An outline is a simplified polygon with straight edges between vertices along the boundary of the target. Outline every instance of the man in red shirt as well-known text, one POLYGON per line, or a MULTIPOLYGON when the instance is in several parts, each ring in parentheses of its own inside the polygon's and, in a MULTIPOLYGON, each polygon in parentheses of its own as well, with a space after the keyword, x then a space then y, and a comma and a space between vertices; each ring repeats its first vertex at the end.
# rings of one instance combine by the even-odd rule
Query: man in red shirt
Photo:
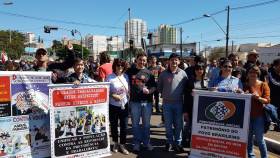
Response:
POLYGON ((112 64, 109 56, 106 52, 102 52, 101 54, 100 52, 100 64, 101 66, 99 68, 99 77, 101 82, 104 82, 106 77, 112 73, 112 64))

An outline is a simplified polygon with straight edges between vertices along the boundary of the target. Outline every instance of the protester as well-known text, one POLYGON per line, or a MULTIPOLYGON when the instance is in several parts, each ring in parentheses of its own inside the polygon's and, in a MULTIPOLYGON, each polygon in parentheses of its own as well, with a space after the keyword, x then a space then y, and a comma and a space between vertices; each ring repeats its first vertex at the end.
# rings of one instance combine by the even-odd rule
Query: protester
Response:
POLYGON ((242 92, 242 85, 241 80, 231 75, 232 73, 232 65, 230 60, 226 60, 221 63, 221 68, 220 75, 216 78, 212 80, 209 81, 209 85, 208 85, 211 89, 212 90, 216 90, 222 92, 242 92))
POLYGON ((194 76, 195 70, 194 71, 194 66, 196 63, 200 63, 203 62, 204 64, 205 60, 204 57, 200 55, 196 55, 198 56, 195 56, 191 59, 190 64, 191 64, 188 68, 187 67, 185 71, 188 77, 190 77, 194 76))
POLYGON ((270 102, 270 90, 268 84, 265 82, 260 81, 259 76, 260 78, 261 72, 259 68, 259 67, 255 65, 250 68, 248 68, 248 74, 246 83, 244 87, 244 92, 252 94, 251 107, 250 127, 249 129, 248 144, 247 148, 248 152, 248 157, 251 158, 256 156, 254 156, 253 147, 254 143, 253 139, 253 135, 255 135, 255 139, 260 151, 261 155, 262 158, 267 158, 267 148, 264 139, 263 134, 264 136, 264 119, 263 114, 264 116, 263 110, 264 106, 270 102))
POLYGON ((100 65, 98 70, 99 74, 99 81, 104 82, 107 76, 111 74, 112 72, 112 65, 110 57, 106 52, 102 52, 101 54, 100 52, 100 65))
POLYGON ((212 63, 207 67, 207 78, 211 78, 213 70, 217 68, 218 64, 217 66, 217 61, 218 60, 214 59, 210 62, 212 63))
POLYGON ((162 94, 163 100, 163 110, 165 121, 166 134, 167 140, 166 147, 166 151, 171 151, 173 146, 174 151, 182 152, 184 151, 181 143, 182 141, 183 118, 183 90, 185 86, 187 78, 185 71, 179 68, 180 61, 180 57, 176 53, 172 53, 169 58, 169 68, 161 73, 159 78, 158 87, 159 92, 162 94), (173 132, 173 125, 174 127, 174 135, 173 132))
MULTIPOLYGON (((184 119, 187 125, 187 128, 183 129, 186 130, 184 134, 188 136, 183 136, 183 138, 186 137, 187 141, 186 144, 188 148, 190 145, 191 135, 190 131, 191 131, 192 118, 193 104, 193 89, 203 89, 205 90, 208 86, 208 81, 205 77, 206 73, 206 67, 204 63, 198 63, 194 66, 195 70, 195 76, 188 78, 184 91, 184 102, 183 109, 184 119)), ((183 141, 185 141, 184 138, 183 141)))
MULTIPOLYGON (((149 65, 151 65, 148 68, 151 72, 155 80, 156 85, 158 82, 158 78, 160 74, 164 69, 163 67, 157 65, 157 58, 155 56, 151 56, 149 65)), ((155 105, 154 103, 154 106, 157 114, 158 113, 160 112, 159 103, 159 92, 156 90, 153 94, 154 100, 155 105)))
POLYGON ((55 69, 57 69, 64 70, 64 71, 73 66, 75 58, 76 58, 75 53, 73 49, 73 48, 72 44, 68 44, 66 47, 66 51, 68 55, 63 63, 51 62, 49 63, 48 53, 46 49, 42 48, 37 49, 35 56, 36 60, 36 65, 32 66, 34 67, 29 70, 31 71, 52 71, 55 69))
POLYGON ((118 59, 114 59, 113 66, 112 64, 113 73, 109 75, 106 79, 107 82, 110 82, 110 89, 109 110, 109 116, 111 128, 111 133, 113 142, 113 146, 112 151, 114 152, 118 152, 118 147, 122 153, 126 155, 130 154, 129 153, 125 146, 126 142, 127 129, 128 119, 128 111, 129 89, 128 82, 129 84, 128 78, 126 74, 123 73, 127 70, 127 65, 125 61, 117 58, 118 59), (118 143, 118 122, 120 122, 120 146, 118 143))
POLYGON ((82 59, 78 58, 76 58, 74 62, 74 67, 73 65, 74 70, 74 74, 73 72, 70 76, 66 77, 66 83, 78 84, 82 83, 86 83, 97 82, 86 75, 87 74, 83 73, 84 69, 84 61, 82 59))
POLYGON ((238 55, 234 54, 230 54, 228 57, 229 60, 231 60, 233 68, 232 71, 232 76, 239 78, 242 82, 243 84, 246 80, 246 70, 242 67, 239 66, 239 59, 238 55))
MULTIPOLYGON (((271 100, 271 104, 278 108, 277 110, 278 118, 280 117, 280 96, 279 98, 280 91, 280 59, 275 59, 273 62, 273 66, 270 71, 268 77, 269 86, 271 91, 271 96, 270 94, 271 100)), ((275 130, 280 131, 280 129, 279 125, 277 126, 276 126, 275 130)))
MULTIPOLYGON (((260 66, 259 57, 259 53, 254 49, 248 53, 247 57, 247 61, 244 66, 243 68, 247 71, 248 71, 248 69, 254 65, 260 66)), ((267 70, 264 69, 259 67, 261 72, 260 76, 260 80, 263 81, 267 81, 268 74, 267 70)))
POLYGON ((153 94, 156 89, 155 85, 156 85, 154 78, 150 71, 146 68, 147 60, 147 55, 144 53, 138 53, 136 60, 136 67, 132 67, 128 69, 127 74, 128 74, 131 88, 130 99, 131 116, 132 120, 133 138, 134 147, 133 148, 134 151, 140 151, 140 144, 143 143, 144 147, 150 151, 154 149, 150 143, 150 121, 152 112, 152 108, 153 94), (142 118, 142 129, 140 123, 140 118, 142 118))

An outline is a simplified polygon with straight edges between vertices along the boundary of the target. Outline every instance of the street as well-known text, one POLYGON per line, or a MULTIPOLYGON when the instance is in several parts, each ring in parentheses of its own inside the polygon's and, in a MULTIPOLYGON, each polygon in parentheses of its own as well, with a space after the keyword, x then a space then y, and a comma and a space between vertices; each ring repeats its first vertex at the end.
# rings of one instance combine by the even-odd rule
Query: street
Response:
MULTIPOLYGON (((121 153, 112 153, 112 156, 106 157, 109 158, 158 158, 174 158, 172 157, 181 158, 186 157, 188 154, 186 152, 182 153, 168 152, 164 151, 165 145, 165 129, 163 128, 157 128, 156 126, 160 121, 160 115, 152 115, 151 124, 151 143, 154 147, 154 151, 148 151, 140 150, 142 151, 138 153, 134 153, 130 151, 132 151, 132 135, 131 124, 129 120, 129 130, 127 139, 128 141, 127 146, 130 152, 131 152, 129 155, 125 155, 121 153)), ((269 152, 269 158, 279 158, 280 156, 269 152)), ((255 157, 260 158, 259 154, 260 154, 257 147, 255 147, 255 152, 257 156, 255 157)), ((275 135, 275 133, 274 132, 270 132, 268 134, 272 135, 272 133, 275 135)), ((185 151, 189 151, 190 149, 185 148, 185 151)))

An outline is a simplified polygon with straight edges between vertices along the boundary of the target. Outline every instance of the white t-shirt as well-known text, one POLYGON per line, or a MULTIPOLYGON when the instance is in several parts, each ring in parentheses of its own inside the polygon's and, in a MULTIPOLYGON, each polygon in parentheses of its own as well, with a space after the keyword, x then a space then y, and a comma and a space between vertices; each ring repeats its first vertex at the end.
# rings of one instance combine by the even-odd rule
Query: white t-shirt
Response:
POLYGON ((109 101, 112 105, 120 107, 124 105, 128 102, 128 93, 127 95, 128 87, 128 78, 126 74, 122 74, 121 76, 116 76, 116 74, 115 73, 111 73, 106 79, 107 82, 110 82, 110 94, 118 94, 116 95, 120 95, 124 98, 120 101, 117 101, 110 95, 110 97, 109 101))

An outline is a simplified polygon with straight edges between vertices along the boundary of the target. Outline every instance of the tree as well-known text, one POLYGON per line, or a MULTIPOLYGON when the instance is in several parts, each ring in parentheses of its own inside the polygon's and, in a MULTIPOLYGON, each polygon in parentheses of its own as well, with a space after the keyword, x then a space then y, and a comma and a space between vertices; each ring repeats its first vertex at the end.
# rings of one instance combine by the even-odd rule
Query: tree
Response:
POLYGON ((217 59, 218 59, 225 56, 225 48, 220 47, 218 48, 214 48, 211 52, 211 54, 209 54, 209 58, 210 60, 217 59))
MULTIPOLYGON (((52 51, 56 53, 56 57, 57 56, 61 59, 66 59, 64 58, 68 55, 67 54, 65 47, 60 41, 54 40, 53 43, 52 47, 52 51)), ((82 49, 81 45, 75 44, 73 44, 73 48, 76 53, 76 57, 77 56, 81 58, 82 56, 81 51, 82 53, 82 49)), ((87 48, 83 47, 83 58, 86 59, 88 58, 90 52, 87 48)))
POLYGON ((0 30, 0 51, 5 50, 7 54, 10 59, 19 59, 22 55, 24 51, 24 41, 25 39, 23 34, 18 32, 19 31, 12 31, 4 30, 0 30))
POLYGON ((123 52, 123 56, 122 54, 123 59, 128 60, 126 61, 130 61, 130 57, 131 59, 136 58, 136 57, 138 53, 142 53, 145 51, 141 48, 134 48, 131 50, 130 48, 126 48, 123 52))

